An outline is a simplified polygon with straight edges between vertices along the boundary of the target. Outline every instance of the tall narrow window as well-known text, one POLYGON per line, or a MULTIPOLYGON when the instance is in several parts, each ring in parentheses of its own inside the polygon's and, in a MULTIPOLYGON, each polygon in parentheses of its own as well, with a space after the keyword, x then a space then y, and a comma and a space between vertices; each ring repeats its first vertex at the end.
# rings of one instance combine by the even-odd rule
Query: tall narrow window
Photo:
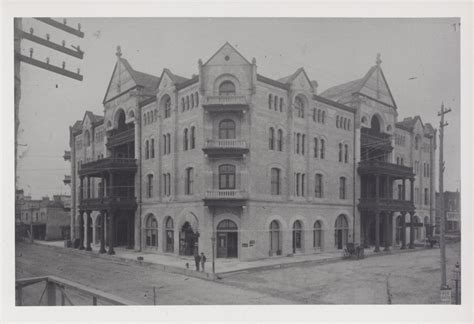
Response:
POLYGON ((155 143, 154 138, 152 138, 150 144, 150 156, 151 158, 155 158, 155 143))
POLYGON ((317 119, 318 123, 321 123, 321 110, 318 110, 317 115, 317 119))
POLYGON ((280 181, 280 169, 276 168, 272 168, 271 171, 271 194, 274 195, 280 195, 281 192, 280 187, 281 182, 280 181))
POLYGON ((301 152, 303 156, 305 153, 305 136, 303 133, 302 137, 302 141, 301 152))
POLYGON ((322 119, 321 120, 322 124, 325 124, 326 112, 324 111, 322 111, 322 119))
POLYGON ((191 127, 190 142, 190 149, 194 149, 195 147, 195 127, 193 126, 191 127))
POLYGON ((347 122, 347 127, 350 132, 351 129, 351 121, 349 118, 347 122))
POLYGON ((339 143, 339 162, 342 162, 343 148, 342 150, 343 144, 339 143))
POLYGON ((314 138, 314 158, 317 158, 318 156, 318 138, 314 138))
POLYGON ((167 153, 167 142, 166 135, 163 135, 162 138, 162 151, 163 155, 166 155, 167 153))
POLYGON ((339 193, 340 199, 346 199, 346 178, 344 177, 340 177, 339 182, 339 193))
POLYGON ((162 180, 163 196, 167 196, 167 174, 163 173, 165 174, 162 174, 162 180))
POLYGON ((148 198, 152 198, 153 196, 153 175, 149 174, 147 177, 147 196, 148 198))
POLYGON ((194 108, 195 103, 194 100, 194 94, 191 94, 191 108, 194 108))
POLYGON ((430 189, 426 188, 424 190, 424 203, 425 205, 429 205, 429 190, 430 189))
POLYGON ((314 228, 313 245, 314 248, 322 248, 322 226, 320 221, 316 221, 314 224, 314 228))
POLYGON ((296 153, 299 154, 300 152, 300 142, 301 134, 299 133, 297 133, 296 138, 297 139, 296 142, 296 153))
POLYGON ((296 97, 295 100, 295 106, 297 117, 302 118, 304 118, 304 111, 305 109, 304 104, 301 98, 300 97, 296 97))
POLYGON ((326 140, 322 139, 320 141, 320 158, 323 159, 325 158, 325 141, 326 140))
POLYGON ((186 111, 185 110, 185 101, 184 96, 181 101, 182 108, 182 112, 186 111))
POLYGON ((272 109, 272 106, 273 98, 272 94, 269 94, 268 99, 268 108, 271 109, 272 109))
POLYGON ((226 120, 222 120, 219 124, 219 139, 235 139, 235 122, 229 119, 224 119, 226 120))
POLYGON ((223 96, 228 95, 235 95, 236 91, 235 86, 231 81, 225 81, 221 83, 219 87, 219 95, 223 96))
POLYGON ((147 139, 145 142, 145 159, 149 159, 149 142, 147 139))
POLYGON ((274 98, 274 110, 277 111, 278 109, 278 98, 276 95, 274 98))
POLYGON ((339 116, 336 116, 336 127, 339 128, 339 116))
POLYGON ((171 194, 171 174, 169 173, 167 173, 167 195, 170 196, 171 194))
POLYGON ((199 105, 199 95, 197 91, 195 94, 196 107, 200 106, 199 105))
POLYGON ((193 169, 194 168, 190 167, 186 169, 185 188, 185 194, 188 195, 192 195, 193 193, 193 186, 194 178, 193 169))
POLYGON ((270 150, 274 150, 275 135, 274 128, 272 127, 270 127, 269 132, 269 148, 270 150))
POLYGON ((171 136, 168 132, 167 137, 167 154, 170 154, 171 152, 171 136))
POLYGON ((300 196, 300 173, 296 173, 295 176, 295 186, 296 196, 300 196))
POLYGON ((317 110, 316 108, 313 108, 313 116, 312 117, 314 122, 316 122, 317 110))
POLYGON ((348 146, 346 143, 344 146, 344 162, 347 163, 348 163, 349 155, 349 151, 348 146))
POLYGON ((232 190, 236 188, 235 180, 236 176, 235 165, 225 164, 220 166, 219 167, 219 189, 224 190, 228 189, 232 190))
POLYGON ((186 96, 186 110, 189 110, 190 106, 190 100, 189 96, 186 96))
POLYGON ((318 198, 322 198, 323 196, 323 175, 321 174, 316 174, 315 177, 315 197, 318 198))
POLYGON ((279 106, 280 112, 283 112, 283 98, 280 98, 280 101, 279 106))
POLYGON ((304 172, 301 176, 301 196, 303 196, 304 198, 305 194, 305 175, 304 172))
POLYGON ((283 132, 280 128, 278 131, 277 142, 277 147, 278 151, 283 151, 283 132))
POLYGON ((164 109, 165 107, 164 111, 165 109, 165 114, 164 118, 169 118, 171 115, 171 99, 168 97, 165 102, 165 106, 164 109))
POLYGON ((183 149, 184 151, 188 150, 188 129, 186 129, 188 128, 184 129, 183 138, 183 149))

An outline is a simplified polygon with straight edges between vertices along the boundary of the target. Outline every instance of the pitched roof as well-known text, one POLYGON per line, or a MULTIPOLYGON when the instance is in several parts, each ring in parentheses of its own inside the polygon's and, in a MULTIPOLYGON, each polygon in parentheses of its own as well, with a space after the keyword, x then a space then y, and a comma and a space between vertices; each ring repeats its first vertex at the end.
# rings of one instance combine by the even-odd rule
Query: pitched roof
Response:
POLYGON ((293 73, 292 74, 285 77, 281 78, 276 81, 278 81, 285 84, 290 83, 295 79, 300 72, 304 71, 305 70, 301 67, 300 67, 293 73))
POLYGON ((159 77, 153 75, 138 71, 133 69, 128 61, 124 58, 120 58, 121 61, 127 69, 132 77, 136 84, 143 87, 145 94, 149 94, 151 95, 156 94, 156 90, 158 86, 160 79, 159 77))
POLYGON ((167 72, 169 76, 175 84, 179 84, 188 81, 189 79, 175 74, 171 72, 168 68, 166 68, 163 70, 167 72))
POLYGON ((363 78, 358 79, 334 86, 322 92, 319 96, 325 97, 338 102, 345 103, 349 102, 352 98, 352 94, 360 91, 370 76, 374 73, 378 66, 372 66, 363 78))
POLYGON ((239 51, 235 49, 235 47, 231 45, 227 40, 209 59, 204 63, 204 65, 208 64, 223 48, 227 45, 233 50, 245 61, 250 65, 251 64, 239 51))
POLYGON ((97 124, 101 122, 103 122, 104 118, 103 116, 97 115, 96 115, 90 111, 86 110, 84 118, 87 115, 93 124, 97 124))
POLYGON ((417 116, 412 117, 408 117, 404 118, 402 121, 396 123, 395 126, 406 130, 411 131, 413 130, 415 125, 418 119, 423 126, 423 123, 420 116, 418 114, 417 116))

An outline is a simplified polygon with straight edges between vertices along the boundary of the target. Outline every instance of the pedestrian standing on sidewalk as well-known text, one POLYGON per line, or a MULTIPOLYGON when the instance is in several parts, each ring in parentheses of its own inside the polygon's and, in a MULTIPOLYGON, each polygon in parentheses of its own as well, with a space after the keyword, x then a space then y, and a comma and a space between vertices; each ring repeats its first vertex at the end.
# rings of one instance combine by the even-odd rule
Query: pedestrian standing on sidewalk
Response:
POLYGON ((202 251, 201 256, 201 261, 200 259, 201 265, 201 271, 204 272, 205 270, 205 263, 207 259, 206 258, 206 257, 202 251))
POLYGON ((199 266, 201 259, 201 258, 198 253, 196 253, 194 259, 195 257, 195 261, 196 271, 199 271, 199 266))

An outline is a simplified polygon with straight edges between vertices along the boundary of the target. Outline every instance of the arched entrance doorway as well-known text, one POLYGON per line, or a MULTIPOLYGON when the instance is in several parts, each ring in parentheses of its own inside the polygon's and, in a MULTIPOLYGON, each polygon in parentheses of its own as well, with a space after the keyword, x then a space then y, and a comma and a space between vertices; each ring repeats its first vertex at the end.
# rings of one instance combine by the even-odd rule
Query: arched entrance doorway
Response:
POLYGON ((338 250, 339 249, 343 249, 343 247, 347 244, 348 240, 348 231, 349 233, 348 223, 347 219, 345 215, 342 214, 337 217, 335 224, 335 244, 338 250))
POLYGON ((146 247, 151 248, 158 248, 158 223, 154 215, 151 214, 147 217, 146 222, 145 234, 146 240, 146 247))
POLYGON ((238 230, 237 226, 233 221, 229 220, 222 220, 217 226, 217 258, 234 258, 238 257, 238 230))
POLYGON ((171 217, 167 217, 165 225, 166 249, 165 251, 169 253, 173 253, 174 251, 174 223, 172 218, 171 217))
POLYGON ((190 223, 186 221, 181 228, 181 230, 179 236, 180 247, 179 254, 181 255, 192 256, 196 248, 198 251, 198 235, 192 227, 190 223))
POLYGON ((278 222, 279 221, 273 220, 270 225, 270 250, 272 253, 280 254, 277 252, 281 251, 280 244, 280 226, 278 222))
POLYGON ((298 220, 293 223, 293 253, 297 253, 296 252, 301 250, 302 248, 302 225, 300 221, 298 220))

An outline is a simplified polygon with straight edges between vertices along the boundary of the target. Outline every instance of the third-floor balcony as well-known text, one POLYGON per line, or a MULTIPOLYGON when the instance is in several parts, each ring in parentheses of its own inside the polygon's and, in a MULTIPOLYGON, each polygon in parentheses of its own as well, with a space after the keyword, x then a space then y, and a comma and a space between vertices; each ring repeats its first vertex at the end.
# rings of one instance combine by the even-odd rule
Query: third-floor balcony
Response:
POLYGON ((114 208, 122 210, 125 209, 132 209, 132 210, 136 209, 137 204, 136 203, 136 198, 133 196, 121 196, 115 195, 110 197, 92 198, 84 198, 80 200, 79 205, 79 209, 90 210, 97 210, 112 209, 114 208))
POLYGON ((413 169, 410 167, 400 165, 387 162, 380 161, 374 160, 370 160, 364 161, 359 162, 358 171, 360 175, 373 175, 377 174, 382 175, 388 175, 394 178, 413 178, 414 176, 413 169))
POLYGON ((210 156, 240 156, 248 152, 249 149, 246 141, 241 139, 208 139, 203 148, 204 153, 210 156))
POLYGON ((206 190, 204 198, 205 206, 233 207, 245 205, 246 201, 248 198, 247 192, 242 190, 234 189, 215 189, 213 190, 206 190))
POLYGON ((209 111, 242 111, 248 109, 249 105, 245 96, 241 95, 217 95, 215 96, 209 96, 205 97, 203 104, 203 108, 209 111))
POLYGON ((132 172, 136 172, 137 168, 137 164, 136 159, 130 158, 115 158, 110 157, 101 159, 82 164, 80 166, 78 171, 79 175, 84 176, 88 175, 93 176, 100 176, 103 172, 112 171, 132 172))

